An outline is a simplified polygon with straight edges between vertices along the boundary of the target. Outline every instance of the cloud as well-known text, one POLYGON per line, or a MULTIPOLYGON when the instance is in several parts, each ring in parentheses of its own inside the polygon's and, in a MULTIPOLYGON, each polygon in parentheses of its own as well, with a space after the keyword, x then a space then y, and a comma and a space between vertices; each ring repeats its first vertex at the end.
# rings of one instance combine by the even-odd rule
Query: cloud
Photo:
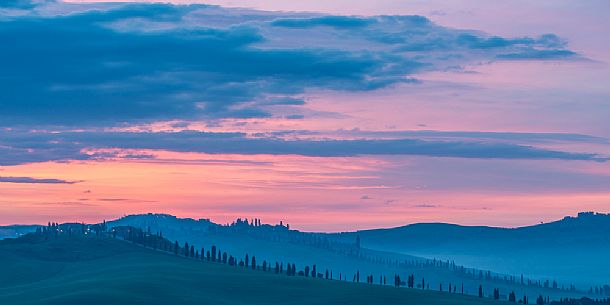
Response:
POLYGON ((439 205, 429 204, 416 204, 418 205, 414 205, 413 207, 418 208, 435 208, 439 207, 439 205))
POLYGON ((350 130, 337 130, 333 135, 345 137, 346 136, 352 137, 386 139, 409 138, 432 139, 472 140, 495 141, 509 141, 515 143, 531 143, 568 142, 598 144, 610 144, 610 140, 606 138, 574 133, 539 133, 517 132, 496 132, 474 131, 448 131, 426 130, 388 131, 369 131, 356 129, 350 130))
POLYGON ((289 115, 285 116, 286 119, 295 120, 297 120, 304 119, 304 115, 294 114, 293 115, 289 115))
POLYGON ((274 20, 271 24, 273 26, 278 26, 292 28, 306 28, 320 26, 324 26, 340 28, 361 28, 375 22, 375 19, 343 16, 320 16, 322 17, 304 18, 287 18, 274 20))
POLYGON ((48 207, 73 207, 77 208, 88 207, 93 207, 98 206, 95 204, 82 202, 66 201, 59 201, 57 202, 43 202, 33 203, 34 205, 48 207))
POLYGON ((220 118, 262 118, 274 116, 272 105, 304 105, 303 94, 311 89, 367 91, 413 81, 420 72, 495 60, 520 59, 566 59, 576 55, 565 48, 560 38, 551 34, 533 38, 505 38, 477 32, 442 27, 421 16, 398 16, 354 17, 268 12, 200 5, 144 4, 70 4, 61 2, 12 0, 3 5, 23 8, 27 12, 16 15, 0 12, 0 41, 12 41, 0 49, 0 126, 41 125, 112 126, 162 120, 212 120, 220 118))
POLYGON ((119 157, 125 154, 105 151, 97 151, 110 148, 141 150, 168 150, 178 152, 192 152, 212 154, 233 154, 254 155, 259 154, 282 155, 297 155, 317 157, 338 157, 368 155, 412 155, 438 157, 493 159, 534 159, 538 160, 553 159, 567 160, 606 161, 604 157, 594 154, 565 152, 509 143, 457 140, 381 139, 337 140, 317 140, 313 139, 287 140, 273 137, 253 138, 241 133, 214 133, 193 131, 169 132, 59 132, 50 133, 5 131, 0 134, 0 165, 13 165, 33 162, 101 159, 119 157))
POLYGON ((568 50, 526 50, 516 53, 509 53, 496 55, 498 59, 513 60, 538 60, 559 59, 563 59, 572 57, 576 56, 576 53, 568 50))
POLYGON ((46 2, 51 2, 49 1, 41 0, 37 1, 21 0, 4 0, 0 2, 0 8, 22 9, 31 9, 37 6, 46 2))
POLYGON ((8 183, 31 184, 72 184, 77 183, 73 181, 69 181, 58 179, 33 178, 29 177, 4 177, 0 176, 0 183, 8 183))

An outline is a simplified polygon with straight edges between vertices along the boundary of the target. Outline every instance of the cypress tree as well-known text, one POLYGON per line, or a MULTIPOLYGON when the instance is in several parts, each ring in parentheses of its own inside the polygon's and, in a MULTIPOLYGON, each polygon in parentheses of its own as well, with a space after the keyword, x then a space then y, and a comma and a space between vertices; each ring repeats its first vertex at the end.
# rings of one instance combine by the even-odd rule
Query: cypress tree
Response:
POLYGON ((511 302, 515 303, 516 301, 516 296, 514 291, 513 291, 509 294, 508 301, 511 302))

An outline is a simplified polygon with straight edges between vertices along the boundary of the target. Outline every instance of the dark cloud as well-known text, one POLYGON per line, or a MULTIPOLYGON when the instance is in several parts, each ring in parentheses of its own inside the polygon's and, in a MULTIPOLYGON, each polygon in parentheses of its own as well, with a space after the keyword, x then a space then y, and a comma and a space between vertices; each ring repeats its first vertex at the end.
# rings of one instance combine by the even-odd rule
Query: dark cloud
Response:
POLYGON ((366 18, 343 16, 320 16, 322 17, 304 18, 286 18, 274 20, 270 25, 293 28, 306 28, 320 26, 325 26, 341 28, 362 28, 375 22, 375 19, 370 18, 366 18))
POLYGON ((197 5, 144 4, 83 4, 76 6, 65 3, 35 2, 9 0, 4 6, 30 8, 29 14, 0 16, 0 41, 11 41, 0 49, 0 126, 43 125, 111 126, 161 120, 210 120, 222 118, 272 117, 268 105, 304 105, 302 94, 312 88, 357 91, 372 90, 411 81, 418 72, 426 70, 440 70, 483 60, 506 59, 542 59, 571 57, 574 53, 565 49, 560 37, 550 34, 535 38, 512 39, 441 27, 420 16, 343 17, 300 14, 298 18, 288 13, 266 13, 197 5), (62 14, 41 13, 42 9, 31 9, 38 3, 54 6, 53 11, 67 10, 62 14), (328 27, 322 32, 318 26, 328 27), (430 52, 443 52, 442 56, 430 52))
POLYGON ((73 181, 69 181, 58 179, 51 179, 24 177, 4 177, 0 176, 0 183, 9 183, 32 184, 72 184, 77 183, 73 181))
POLYGON ((501 54, 497 55, 497 59, 512 60, 536 60, 559 59, 563 59, 573 57, 577 55, 576 53, 568 50, 524 50, 520 52, 501 54))
POLYGON ((24 0, 3 0, 1 1, 0 2, 0 8, 22 9, 31 9, 37 6, 38 5, 49 2, 54 2, 51 0, 40 0, 36 1, 24 0))
POLYGON ((497 159, 550 159, 604 161, 608 160, 595 154, 565 152, 538 148, 530 146, 499 142, 465 141, 440 141, 413 139, 397 139, 377 140, 373 139, 351 140, 285 140, 277 138, 252 138, 240 133, 211 133, 191 131, 177 132, 81 132, 40 133, 24 132, 4 132, 0 138, 0 165, 12 165, 31 162, 77 160, 121 157, 120 153, 106 152, 94 154, 88 154, 82 151, 108 148, 131 149, 169 150, 179 152, 194 152, 214 154, 245 154, 297 155, 327 157, 370 155, 414 155, 438 157, 497 159))
POLYGON ((304 115, 294 114, 293 115, 289 115, 285 116, 286 119, 297 120, 304 119, 304 115))
POLYGON ((265 110, 255 107, 245 107, 240 105, 260 99, 268 94, 289 95, 303 92, 304 88, 317 87, 341 90, 370 90, 403 81, 403 74, 410 74, 421 64, 401 57, 366 52, 354 53, 341 50, 305 49, 257 49, 252 45, 265 40, 255 27, 237 26, 220 29, 201 27, 149 32, 135 31, 119 31, 100 25, 125 18, 146 18, 152 21, 168 22, 182 17, 188 8, 170 5, 145 5, 141 4, 105 11, 89 11, 70 15, 45 18, 30 17, 12 18, 1 21, 0 40, 12 42, 0 49, 1 78, 0 115, 4 124, 29 123, 69 124, 92 123, 109 125, 122 122, 173 119, 188 119, 228 117, 244 118, 271 116, 265 110), (387 70, 389 64, 398 67, 395 71, 387 70))

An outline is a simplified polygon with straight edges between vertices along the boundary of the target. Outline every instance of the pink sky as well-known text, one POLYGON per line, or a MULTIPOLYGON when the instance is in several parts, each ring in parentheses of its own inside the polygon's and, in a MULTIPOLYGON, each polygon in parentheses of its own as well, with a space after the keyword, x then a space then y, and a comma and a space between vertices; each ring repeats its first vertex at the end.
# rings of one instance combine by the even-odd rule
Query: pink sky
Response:
MULTIPOLYGON (((22 177, 65 180, 72 183, 24 183, 0 182, 0 224, 75 221, 95 222, 132 213, 170 213, 181 217, 206 218, 222 223, 241 217, 256 217, 270 223, 284 221, 299 229, 318 231, 336 231, 395 226, 418 222, 449 222, 470 225, 521 226, 554 220, 586 210, 610 213, 610 166, 607 162, 564 160, 463 158, 416 155, 306 156, 290 154, 271 154, 183 152, 163 149, 98 148, 89 147, 83 153, 113 156, 86 160, 66 159, 3 165, 0 158, 0 177, 22 177), (133 159, 128 155, 147 155, 155 158, 133 159)), ((525 60, 519 61, 471 60, 459 70, 443 69, 423 71, 413 75, 420 82, 399 84, 369 91, 306 87, 297 95, 305 101, 304 105, 267 105, 264 109, 272 113, 271 117, 243 118, 164 120, 115 126, 70 126, 68 130, 139 131, 149 132, 191 130, 210 132, 243 132, 250 138, 290 131, 289 135, 279 135, 283 140, 383 138, 370 132, 386 132, 385 137, 421 138, 420 134, 406 136, 393 134, 406 131, 545 133, 581 134, 597 138, 589 140, 510 139, 427 135, 425 140, 509 143, 574 153, 593 153, 606 157, 610 155, 608 119, 610 115, 610 73, 608 49, 610 6, 604 1, 515 1, 508 4, 484 1, 300 1, 215 1, 205 3, 270 11, 313 12, 340 15, 420 14, 447 28, 467 29, 507 37, 534 37, 548 33, 556 34, 567 42, 567 48, 579 54, 578 60, 525 60), (297 114, 303 119, 287 119, 297 114)), ((42 14, 51 14, 71 8, 49 6, 41 9, 42 14)), ((276 44, 299 38, 279 35, 276 44)), ((16 125, 3 127, 6 133, 23 127, 16 125)), ((310 38, 314 41, 326 39, 322 33, 310 38)))

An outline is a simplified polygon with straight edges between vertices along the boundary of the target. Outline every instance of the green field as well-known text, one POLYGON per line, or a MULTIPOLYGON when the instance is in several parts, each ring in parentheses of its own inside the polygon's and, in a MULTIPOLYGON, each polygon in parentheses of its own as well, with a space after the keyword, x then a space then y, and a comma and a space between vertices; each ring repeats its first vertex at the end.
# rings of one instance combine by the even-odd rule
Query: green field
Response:
POLYGON ((365 284, 279 275, 269 272, 257 271, 180 257, 132 245, 124 241, 98 238, 61 238, 57 240, 36 243, 12 242, 0 242, 0 304, 147 304, 266 304, 461 304, 493 304, 491 300, 453 294, 365 284))

